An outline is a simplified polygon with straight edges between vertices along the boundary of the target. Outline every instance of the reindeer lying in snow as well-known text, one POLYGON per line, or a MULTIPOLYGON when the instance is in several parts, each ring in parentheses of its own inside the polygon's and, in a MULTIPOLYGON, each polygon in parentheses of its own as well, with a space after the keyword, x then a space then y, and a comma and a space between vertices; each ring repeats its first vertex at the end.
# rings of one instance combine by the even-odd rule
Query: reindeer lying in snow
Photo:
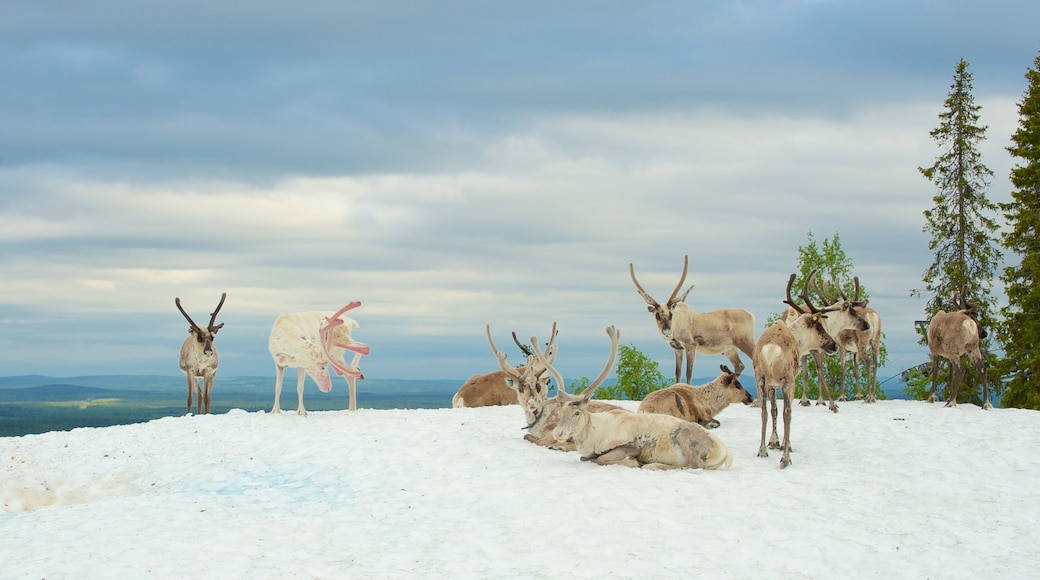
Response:
MULTIPOLYGON (((568 451, 576 450, 572 441, 558 442, 552 437, 552 432, 559 420, 559 410, 562 403, 558 396, 547 397, 547 390, 550 375, 547 368, 535 355, 533 350, 520 344, 514 332, 514 341, 528 357, 528 365, 514 369, 505 362, 508 355, 498 350, 491 336, 489 324, 486 331, 489 344, 498 361, 503 373, 508 375, 508 385, 524 412, 527 423, 524 439, 535 444, 557 450, 568 451)), ((557 335, 556 324, 554 321, 550 338, 542 355, 551 362, 555 360, 556 352, 555 339, 557 335)), ((590 405, 591 412, 598 412, 622 408, 602 401, 593 401, 590 405)), ((531 337, 531 345, 537 349, 538 337, 531 337)), ((563 390, 561 377, 557 377, 558 388, 556 392, 563 390)))
MULTIPOLYGON (((702 468, 708 469, 729 468, 732 462, 732 455, 724 443, 698 424, 667 415, 646 413, 633 413, 622 410, 594 413, 589 410, 591 398, 612 368, 619 341, 619 332, 612 326, 605 329, 611 340, 611 353, 604 370, 581 395, 572 395, 560 390, 557 396, 562 399, 559 422, 552 433, 557 442, 573 441, 583 460, 603 465, 620 465, 653 469, 702 468)), ((559 381, 560 375, 534 346, 536 355, 559 381)))
POLYGON ((752 395, 739 383, 739 375, 734 373, 725 365, 720 365, 722 373, 718 378, 704 385, 696 386, 680 383, 649 393, 640 404, 637 413, 657 413, 671 415, 684 420, 695 422, 707 428, 717 428, 721 423, 713 417, 732 403, 742 403, 749 406, 753 401, 752 395))
POLYGON ((269 341, 269 350, 276 364, 276 379, 274 404, 271 413, 280 413, 280 397, 285 367, 294 366, 298 368, 298 402, 297 415, 307 415, 303 400, 305 376, 310 375, 322 392, 330 392, 331 380, 328 369, 330 365, 335 373, 344 377, 349 387, 349 410, 356 410, 356 380, 365 378, 357 365, 361 356, 369 354, 370 347, 351 338, 351 330, 358 326, 357 322, 342 314, 361 305, 360 301, 353 301, 334 313, 320 311, 284 314, 278 317, 273 325, 269 341), (348 366, 343 359, 344 350, 355 353, 352 361, 348 366))
MULTIPOLYGON (((528 399, 542 400, 546 397, 549 384, 549 376, 545 371, 533 358, 533 354, 529 348, 520 343, 514 331, 513 340, 528 358, 528 365, 515 368, 504 364, 505 355, 498 352, 492 340, 492 349, 503 369, 482 375, 475 375, 462 385, 452 399, 453 408, 512 405, 517 404, 526 406, 528 399), (534 375, 528 376, 528 366, 534 375), (531 366, 532 360, 536 366, 531 366)), ((555 339, 555 327, 550 344, 555 339)), ((487 331, 490 342, 490 330, 488 325, 487 331)))

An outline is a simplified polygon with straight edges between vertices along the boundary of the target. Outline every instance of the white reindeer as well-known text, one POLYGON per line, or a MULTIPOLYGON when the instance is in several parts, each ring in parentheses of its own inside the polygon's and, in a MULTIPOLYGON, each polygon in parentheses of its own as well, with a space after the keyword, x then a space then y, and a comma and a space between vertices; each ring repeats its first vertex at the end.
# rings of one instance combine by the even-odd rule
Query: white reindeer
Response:
POLYGON ((766 440, 767 418, 767 399, 769 403, 769 412, 772 418, 772 433, 767 447, 784 451, 779 467, 784 468, 790 465, 790 431, 793 397, 799 361, 813 349, 829 353, 836 352, 836 343, 828 333, 823 321, 826 315, 807 302, 810 312, 801 313, 789 318, 787 322, 781 318, 759 336, 752 359, 755 374, 758 397, 761 402, 761 433, 759 457, 768 457, 766 440), (785 433, 782 446, 778 438, 776 388, 781 390, 784 403, 783 417, 785 433))
POLYGON ((696 386, 682 383, 678 383, 666 388, 654 391, 645 396, 638 408, 637 413, 659 413, 671 415, 689 421, 695 422, 709 429, 718 427, 721 423, 714 417, 731 404, 739 403, 750 405, 753 401, 751 394, 741 385, 738 375, 730 370, 726 365, 720 365, 721 375, 707 384, 696 386))
MULTIPOLYGON (((594 413, 588 408, 592 397, 611 369, 615 358, 619 340, 619 332, 612 326, 605 329, 611 340, 611 353, 604 370, 581 395, 572 395, 560 390, 558 395, 563 401, 559 422, 553 431, 554 438, 559 442, 573 441, 583 461, 592 461, 601 465, 618 465, 656 469, 703 468, 708 469, 730 468, 732 455, 724 443, 698 424, 667 415, 647 413, 634 413, 624 410, 594 413)), ((536 354, 559 381, 559 374, 536 347, 536 354)))
POLYGON ((973 361, 981 376, 983 388, 983 410, 992 409, 989 399, 986 365, 980 347, 980 340, 986 336, 974 319, 978 309, 977 305, 971 304, 959 293, 955 293, 954 302, 960 309, 953 312, 938 311, 932 318, 928 327, 928 342, 932 357, 931 386, 927 400, 934 403, 940 359, 945 357, 949 362, 950 368, 947 389, 947 407, 956 406, 959 389, 965 373, 961 360, 966 354, 973 361))
POLYGON ((283 314, 277 318, 272 328, 269 341, 269 350, 276 365, 276 380, 274 404, 271 413, 280 413, 280 396, 285 368, 291 366, 298 367, 298 400, 297 415, 307 415, 303 400, 305 376, 309 374, 322 392, 331 391, 330 365, 336 374, 344 377, 349 387, 349 410, 356 410, 356 380, 365 378, 358 365, 361 356, 369 354, 370 347, 351 338, 351 331, 358 326, 357 322, 342 314, 361 305, 360 301, 353 301, 334 313, 322 311, 283 314), (343 359, 344 350, 355 353, 352 361, 348 366, 343 359))
POLYGON ((185 373, 187 380, 187 412, 191 413, 193 393, 197 394, 196 414, 210 413, 211 394, 215 375, 218 365, 218 357, 213 341, 216 334, 225 324, 214 325, 216 317, 226 298, 226 293, 222 293, 221 298, 216 308, 211 314, 210 322, 205 328, 199 327, 183 309, 179 297, 175 297, 175 305, 190 325, 189 334, 182 345, 179 356, 179 367, 185 373), (198 379, 203 379, 203 385, 200 391, 198 379))
POLYGON ((679 383, 684 352, 686 361, 685 382, 690 384, 696 352, 710 355, 723 354, 730 360, 737 375, 741 374, 745 366, 739 355, 740 350, 750 357, 755 343, 754 333, 755 325, 754 315, 747 310, 731 308, 699 313, 684 302, 693 285, 680 295, 679 291, 684 283, 688 272, 688 254, 684 259, 683 271, 678 284, 664 304, 659 303, 645 291, 636 279, 633 263, 629 264, 630 276, 638 291, 648 305, 648 311, 653 314, 661 336, 673 348, 675 356, 675 382, 679 383))

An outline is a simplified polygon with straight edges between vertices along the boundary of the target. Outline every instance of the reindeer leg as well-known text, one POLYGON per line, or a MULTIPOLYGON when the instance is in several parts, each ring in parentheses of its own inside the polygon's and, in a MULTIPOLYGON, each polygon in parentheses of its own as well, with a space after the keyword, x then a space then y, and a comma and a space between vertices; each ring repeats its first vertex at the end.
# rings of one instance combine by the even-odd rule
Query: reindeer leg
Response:
MULTIPOLYGON (((840 361, 840 374, 838 380, 837 392, 839 393, 837 401, 841 402, 847 402, 847 395, 844 383, 846 375, 846 366, 847 356, 843 349, 839 351, 840 361)), ((839 344, 839 349, 843 348, 839 344)))
POLYGON ((784 383, 782 390, 784 405, 783 416, 785 433, 783 441, 783 453, 779 468, 785 468, 791 464, 790 455, 791 446, 790 441, 790 428, 792 411, 793 385, 784 383))
POLYGON ((758 454, 759 457, 768 457, 766 442, 766 434, 768 422, 767 395, 765 381, 763 377, 756 377, 756 383, 758 399, 761 403, 761 427, 760 448, 758 454))
POLYGON ((744 364, 740 358, 739 354, 740 350, 734 347, 726 353, 728 359, 734 367, 734 374, 739 376, 745 368, 744 364))
POLYGON ((773 387, 770 391, 770 415, 773 419, 773 432, 770 437, 770 449, 780 449, 780 439, 777 435, 777 390, 773 387))
POLYGON ((957 407, 957 398, 959 394, 959 389, 966 370, 959 359, 955 362, 951 360, 950 363, 951 367, 949 384, 947 388, 947 401, 944 407, 957 407))
POLYGON ((210 414, 211 393, 214 379, 214 373, 212 370, 206 372, 204 376, 203 390, 200 396, 200 401, 203 405, 205 414, 210 414))
POLYGON ((191 371, 186 371, 187 385, 187 407, 186 416, 191 414, 193 398, 194 386, 194 378, 191 371))
POLYGON ((980 353, 978 357, 974 361, 982 379, 983 387, 983 402, 982 409, 986 410, 993 409, 989 399, 987 375, 987 371, 984 359, 980 353))
POLYGON ((936 399, 936 392, 939 367, 941 360, 938 356, 933 354, 931 357, 932 362, 930 374, 931 374, 931 386, 926 402, 930 403, 934 403, 936 399))
POLYGON ((622 465, 630 467, 639 467, 640 465, 636 458, 641 451, 640 447, 634 443, 630 442, 614 448, 603 453, 582 457, 581 461, 592 461, 599 465, 622 465))
POLYGON ((682 367, 681 369, 683 358, 683 350, 681 346, 677 346, 673 344, 672 346, 674 350, 675 362, 675 381, 676 383, 680 382, 682 367))
POLYGON ((303 399, 303 394, 306 374, 304 368, 300 367, 298 369, 298 381, 297 385, 298 397, 298 402, 297 415, 307 416, 307 412, 304 406, 303 399))
POLYGON ((274 403, 271 412, 273 414, 281 413, 280 404, 280 396, 282 388, 283 376, 285 368, 276 364, 276 379, 274 403))
POLYGON ((694 365, 697 347, 697 345, 691 345, 692 348, 689 347, 685 349, 686 357, 686 365, 685 376, 687 384, 691 384, 692 372, 694 365))
POLYGON ((838 412, 838 406, 835 404, 833 394, 826 384, 823 366, 823 353, 819 351, 811 351, 816 365, 819 387, 817 405, 824 405, 824 396, 825 392, 828 403, 828 408, 833 412, 838 412))
POLYGON ((873 403, 877 401, 877 390, 879 386, 877 382, 878 350, 876 345, 871 344, 871 350, 869 359, 867 361, 868 366, 867 393, 866 403, 873 403))
POLYGON ((808 362, 809 356, 805 355, 802 359, 801 369, 802 371, 802 394, 800 402, 800 406, 810 406, 810 402, 808 396, 809 387, 808 368, 808 362))

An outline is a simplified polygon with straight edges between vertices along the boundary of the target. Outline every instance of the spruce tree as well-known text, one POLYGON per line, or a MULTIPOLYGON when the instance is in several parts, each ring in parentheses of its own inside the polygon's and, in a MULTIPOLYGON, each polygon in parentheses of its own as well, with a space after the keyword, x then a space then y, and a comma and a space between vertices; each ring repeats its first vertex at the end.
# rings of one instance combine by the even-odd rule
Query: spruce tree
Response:
MULTIPOLYGON (((913 290, 914 295, 926 294, 928 298, 925 310, 929 319, 939 310, 953 310, 953 293, 959 292, 970 301, 980 305, 977 321, 983 329, 994 329, 992 285, 1000 256, 996 241, 997 223, 992 216, 998 208, 985 194, 994 173, 983 164, 978 147, 984 141, 987 126, 979 124, 981 106, 975 104, 972 92, 972 75, 968 70, 968 63, 962 58, 957 64, 950 92, 939 115, 940 125, 929 133, 942 151, 931 167, 917 169, 935 186, 934 207, 924 212, 926 224, 922 230, 931 235, 929 250, 935 251, 935 260, 922 275, 925 291, 913 290)), ((960 401, 981 403, 980 378, 970 369, 960 389, 960 401)), ((991 331, 981 345, 988 354, 991 331)), ((995 358, 987 354, 987 360, 995 358)))
POLYGON ((1019 264, 1005 268, 1001 278, 1005 284, 1008 304, 1002 311, 1004 321, 1001 328, 1005 346, 1005 356, 999 367, 1005 373, 1007 390, 1001 400, 1001 405, 1036 409, 1040 409, 1040 299, 1040 169, 1040 55, 1025 75, 1028 83, 1024 98, 1018 103, 1019 121, 1018 128, 1011 137, 1012 145, 1007 148, 1010 154, 1019 161, 1011 170, 1012 202, 1000 205, 1011 229, 1003 234, 1003 246, 1019 256, 1019 264))

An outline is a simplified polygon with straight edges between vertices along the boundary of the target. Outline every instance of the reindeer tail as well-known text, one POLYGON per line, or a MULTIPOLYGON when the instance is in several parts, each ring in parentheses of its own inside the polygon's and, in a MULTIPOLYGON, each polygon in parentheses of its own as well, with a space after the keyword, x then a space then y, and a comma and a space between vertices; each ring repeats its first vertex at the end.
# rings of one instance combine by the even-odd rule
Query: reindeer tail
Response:
POLYGON ((704 469, 710 469, 714 470, 722 468, 729 469, 731 466, 733 458, 732 454, 728 447, 717 437, 713 434, 709 434, 713 444, 711 450, 705 460, 704 469))

